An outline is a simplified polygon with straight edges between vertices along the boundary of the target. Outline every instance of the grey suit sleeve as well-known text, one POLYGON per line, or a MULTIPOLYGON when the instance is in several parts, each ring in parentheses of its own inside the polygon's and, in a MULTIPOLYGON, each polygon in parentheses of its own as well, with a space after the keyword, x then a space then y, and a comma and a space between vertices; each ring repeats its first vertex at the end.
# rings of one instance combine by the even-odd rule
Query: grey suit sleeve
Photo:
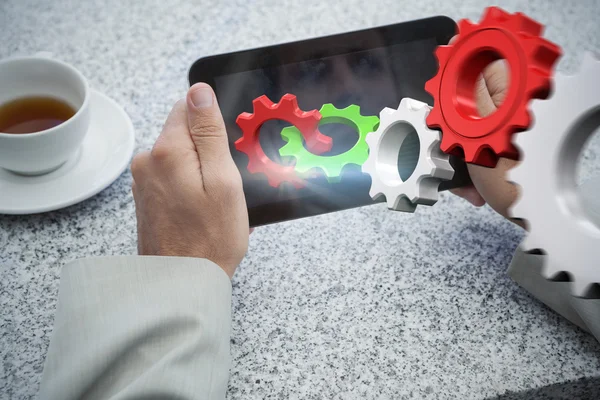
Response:
POLYGON ((45 364, 39 399, 49 400, 92 399, 225 399, 230 360, 229 346, 231 323, 231 283, 224 271, 212 262, 200 259, 167 257, 109 257, 75 261, 65 267, 62 273, 55 324, 45 364))

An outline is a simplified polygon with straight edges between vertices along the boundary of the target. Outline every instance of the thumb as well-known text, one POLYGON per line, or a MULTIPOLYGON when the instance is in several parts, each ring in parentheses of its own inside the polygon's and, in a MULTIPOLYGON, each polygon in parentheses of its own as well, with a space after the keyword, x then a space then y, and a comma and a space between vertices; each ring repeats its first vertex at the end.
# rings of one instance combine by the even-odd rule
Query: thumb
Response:
POLYGON ((204 83, 197 83, 191 87, 188 92, 186 101, 188 110, 187 114, 188 118, 188 126, 191 138, 195 146, 201 164, 203 168, 210 168, 213 164, 217 167, 222 164, 224 160, 231 159, 227 135, 224 122, 218 105, 216 101, 216 97, 211 87, 204 83))

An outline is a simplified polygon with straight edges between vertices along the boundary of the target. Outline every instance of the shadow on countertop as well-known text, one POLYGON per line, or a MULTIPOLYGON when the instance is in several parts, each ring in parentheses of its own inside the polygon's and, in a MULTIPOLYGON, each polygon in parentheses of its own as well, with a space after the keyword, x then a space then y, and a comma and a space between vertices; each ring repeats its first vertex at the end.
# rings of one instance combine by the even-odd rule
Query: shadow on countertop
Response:
POLYGON ((595 400, 600 399, 600 376, 596 377, 588 377, 569 382, 559 383, 540 388, 533 389, 520 392, 508 392, 502 395, 485 400, 575 400, 595 400))

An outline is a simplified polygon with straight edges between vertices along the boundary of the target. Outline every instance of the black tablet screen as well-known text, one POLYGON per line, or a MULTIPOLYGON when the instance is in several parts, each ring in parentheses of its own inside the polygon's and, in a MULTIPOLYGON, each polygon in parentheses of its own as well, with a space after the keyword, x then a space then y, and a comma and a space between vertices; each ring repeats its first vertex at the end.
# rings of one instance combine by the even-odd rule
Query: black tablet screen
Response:
MULTIPOLYGON (((330 118, 319 126, 320 132, 332 138, 333 148, 312 158, 298 131, 284 130, 290 123, 280 120, 267 121, 260 129, 259 144, 269 160, 274 161, 270 168, 296 165, 298 157, 303 157, 302 169, 293 173, 301 182, 299 186, 285 181, 280 184, 271 184, 263 172, 252 173, 248 171, 249 156, 234 145, 242 136, 242 131, 235 120, 244 112, 253 113, 253 100, 263 95, 276 104, 286 94, 294 94, 301 111, 321 110, 327 103, 339 110, 352 106, 359 106, 362 126, 371 126, 375 131, 380 111, 386 107, 397 108, 402 98, 409 97, 432 104, 432 99, 424 89, 425 82, 435 75, 438 65, 434 53, 436 46, 447 43, 454 33, 455 24, 447 18, 439 17, 380 28, 220 56, 199 60, 190 70, 190 84, 203 80, 214 87, 226 124, 233 157, 241 173, 252 226, 329 212, 373 203, 369 193, 371 178, 361 172, 361 164, 364 158, 359 151, 347 159, 341 157, 329 158, 325 164, 332 167, 328 172, 319 167, 325 157, 332 157, 349 152, 359 140, 359 133, 351 124, 334 121, 330 118), (330 160, 346 163, 340 170, 330 160), (314 168, 306 168, 314 163, 314 168)), ((409 177, 417 160, 419 142, 416 134, 404 141, 398 164, 401 176, 409 177)))

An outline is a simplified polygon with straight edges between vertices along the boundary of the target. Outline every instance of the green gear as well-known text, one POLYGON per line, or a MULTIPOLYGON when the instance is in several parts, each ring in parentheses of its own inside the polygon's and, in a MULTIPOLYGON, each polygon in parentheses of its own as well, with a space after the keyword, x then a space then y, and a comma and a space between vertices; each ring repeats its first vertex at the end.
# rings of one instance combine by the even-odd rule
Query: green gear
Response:
POLYGON ((377 116, 364 116, 360 114, 360 107, 356 105, 351 105, 343 109, 338 109, 332 104, 326 104, 321 107, 320 111, 322 118, 320 125, 339 123, 352 127, 358 132, 359 138, 356 144, 349 150, 341 154, 333 156, 322 156, 311 153, 304 147, 302 136, 298 129, 293 126, 284 128, 281 133, 283 139, 287 142, 279 151, 280 156, 287 156, 296 158, 295 171, 305 178, 313 168, 319 168, 323 171, 328 181, 332 183, 340 181, 342 169, 349 164, 362 165, 368 157, 369 147, 365 140, 367 134, 375 130, 380 120, 377 116))

